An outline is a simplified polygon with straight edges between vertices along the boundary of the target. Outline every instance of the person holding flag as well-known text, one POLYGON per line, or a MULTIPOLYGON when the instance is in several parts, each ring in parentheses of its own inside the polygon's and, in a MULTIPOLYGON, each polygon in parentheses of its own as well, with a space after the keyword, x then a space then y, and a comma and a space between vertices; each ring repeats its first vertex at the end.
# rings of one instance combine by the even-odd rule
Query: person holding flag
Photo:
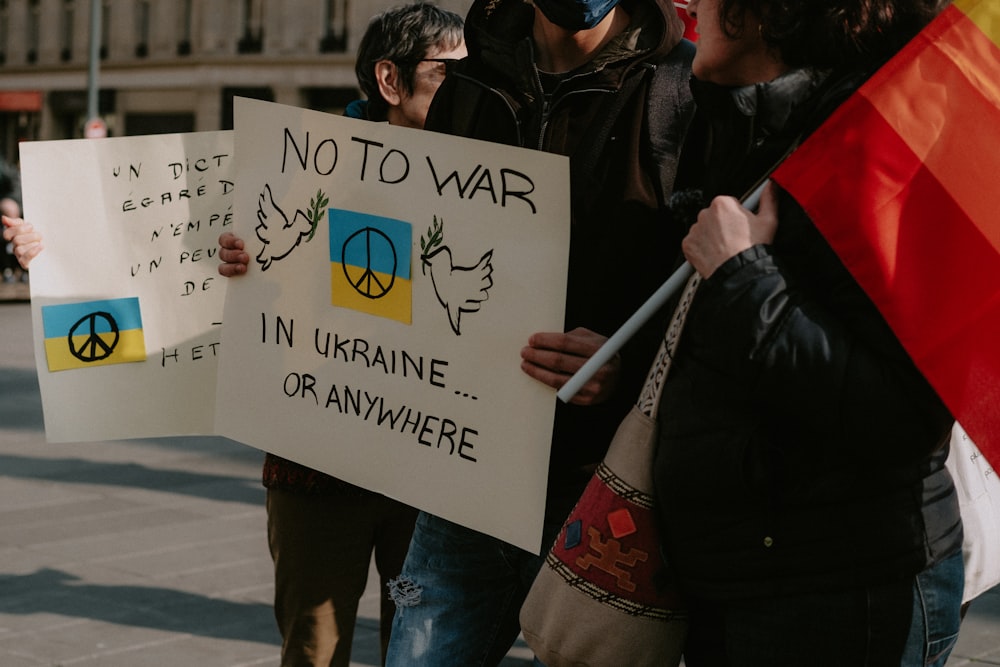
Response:
POLYGON ((739 203, 768 179, 775 167, 869 77, 941 11, 939 0, 694 0, 687 6, 699 30, 691 84, 699 108, 678 171, 700 183, 700 189, 674 193, 674 211, 692 224, 681 246, 695 273, 690 284, 695 290, 659 406, 660 426, 654 476, 665 559, 690 608, 690 633, 684 654, 687 667, 769 666, 943 665, 958 635, 963 582, 962 525, 954 487, 945 465, 953 416, 907 353, 880 312, 797 201, 773 182, 765 187, 756 213, 739 203))

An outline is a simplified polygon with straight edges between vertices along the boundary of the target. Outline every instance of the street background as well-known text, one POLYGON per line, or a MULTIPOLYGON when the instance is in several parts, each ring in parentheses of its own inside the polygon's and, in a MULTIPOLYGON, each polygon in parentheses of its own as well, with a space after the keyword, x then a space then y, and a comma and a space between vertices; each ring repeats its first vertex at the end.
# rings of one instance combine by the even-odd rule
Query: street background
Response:
MULTIPOLYGON (((46 444, 33 350, 30 309, 26 283, 0 284, 0 667, 214 667, 277 666, 280 643, 271 608, 273 590, 260 472, 263 454, 257 450, 222 438, 169 438, 70 444, 46 444)), ((948 667, 1000 664, 1000 591, 998 587, 973 602, 948 667)), ((361 604, 351 666, 363 667, 379 665, 377 630, 378 586, 374 571, 361 604)), ((503 667, 528 667, 532 655, 520 639, 503 663, 503 667)))

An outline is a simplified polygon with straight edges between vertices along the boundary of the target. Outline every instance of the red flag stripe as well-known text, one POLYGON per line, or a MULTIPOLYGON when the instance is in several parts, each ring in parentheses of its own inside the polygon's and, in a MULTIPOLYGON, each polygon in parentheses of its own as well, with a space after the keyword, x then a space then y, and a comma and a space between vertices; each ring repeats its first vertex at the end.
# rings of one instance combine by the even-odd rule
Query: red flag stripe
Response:
POLYGON ((796 151, 774 175, 775 180, 802 202, 805 209, 847 267, 877 305, 918 365, 941 347, 951 347, 960 329, 972 326, 982 331, 974 322, 985 316, 990 304, 1000 309, 1000 255, 985 241, 977 226, 965 213, 948 190, 862 97, 855 96, 842 109, 843 130, 832 124, 824 124, 803 147, 796 151), (843 153, 852 156, 850 164, 831 170, 828 152, 821 146, 829 140, 837 140, 843 153), (965 291, 953 289, 956 284, 966 287, 965 291))

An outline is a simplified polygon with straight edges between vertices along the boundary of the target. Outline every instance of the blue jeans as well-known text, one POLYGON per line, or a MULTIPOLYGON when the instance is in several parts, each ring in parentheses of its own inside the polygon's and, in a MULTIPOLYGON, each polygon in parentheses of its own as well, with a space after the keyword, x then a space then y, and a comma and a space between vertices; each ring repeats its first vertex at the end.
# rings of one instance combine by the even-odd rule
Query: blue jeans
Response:
POLYGON ((964 568, 962 552, 960 551, 917 575, 914 583, 913 616, 901 667, 943 667, 958 638, 960 622, 960 610, 964 589, 964 568))
MULTIPOLYGON (((400 577, 390 584, 390 595, 397 605, 386 662, 387 667, 472 667, 497 665, 511 648, 519 632, 518 614, 525 597, 544 560, 543 556, 532 554, 497 539, 422 512, 418 517, 411 543, 400 577)), ((550 545, 561 526, 547 526, 543 544, 550 545)))

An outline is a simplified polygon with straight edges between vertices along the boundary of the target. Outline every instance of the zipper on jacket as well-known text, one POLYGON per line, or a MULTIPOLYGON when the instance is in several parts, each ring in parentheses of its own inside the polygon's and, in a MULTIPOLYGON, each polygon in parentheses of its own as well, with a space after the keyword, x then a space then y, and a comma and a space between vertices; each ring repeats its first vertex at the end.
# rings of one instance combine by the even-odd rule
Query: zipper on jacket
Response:
MULTIPOLYGON (((557 97, 553 95, 554 101, 551 105, 543 92, 542 96, 543 102, 541 120, 538 139, 536 148, 543 150, 545 136, 552 113, 567 99, 578 94, 590 93, 599 94, 618 94, 625 86, 626 79, 631 76, 644 76, 644 72, 636 75, 632 70, 637 67, 649 71, 655 70, 656 66, 645 61, 639 61, 628 65, 622 75, 619 84, 616 88, 600 87, 595 87, 576 89, 557 97)), ((593 72, 586 72, 575 75, 560 82, 554 93, 562 86, 576 78, 589 76, 593 72)), ((535 69, 535 77, 538 90, 542 90, 541 81, 536 67, 535 69)))
POLYGON ((585 88, 583 89, 573 90, 557 98, 550 104, 543 94, 542 111, 536 148, 539 150, 544 150, 545 140, 550 119, 554 111, 563 104, 566 100, 579 94, 589 93, 604 94, 612 94, 617 91, 605 88, 585 88))
POLYGON ((509 112, 514 124, 517 142, 518 147, 524 145, 522 128, 521 123, 509 99, 503 92, 496 88, 487 85, 481 81, 465 74, 460 72, 449 74, 470 83, 498 97, 509 112))

